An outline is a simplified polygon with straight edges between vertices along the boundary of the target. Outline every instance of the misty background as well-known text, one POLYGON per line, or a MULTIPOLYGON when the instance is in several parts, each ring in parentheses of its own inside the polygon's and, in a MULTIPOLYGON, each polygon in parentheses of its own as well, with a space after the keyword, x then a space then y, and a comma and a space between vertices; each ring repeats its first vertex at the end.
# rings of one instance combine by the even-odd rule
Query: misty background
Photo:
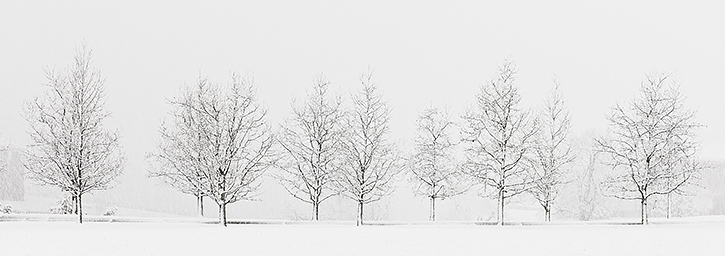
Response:
MULTIPOLYGON (((112 113, 104 127, 119 130, 127 161, 125 171, 111 190, 95 192, 88 198, 89 213, 99 213, 109 206, 156 213, 195 216, 195 198, 167 187, 157 180, 149 179, 145 155, 154 149, 159 139, 158 127, 171 107, 165 101, 178 95, 183 85, 193 84, 201 74, 218 83, 226 83, 234 70, 254 76, 258 98, 268 110, 267 122, 275 128, 289 116, 292 99, 302 100, 317 74, 324 73, 334 91, 349 103, 349 94, 359 89, 359 75, 369 66, 375 69, 374 79, 392 110, 390 139, 400 143, 402 151, 409 154, 419 111, 431 105, 447 106, 455 118, 472 105, 480 86, 488 81, 505 58, 513 59, 519 70, 516 82, 525 108, 540 108, 552 88, 552 76, 558 77, 571 120, 571 140, 588 150, 588 138, 606 134, 606 117, 614 103, 625 103, 634 98, 646 73, 654 71, 673 71, 686 98, 686 107, 697 111, 697 120, 707 126, 697 131, 702 148, 699 158, 713 162, 716 168, 706 171, 698 199, 689 203, 702 214, 718 213, 714 188, 723 180, 722 168, 725 122, 721 119, 725 104, 722 98, 725 64, 725 33, 721 30, 725 20, 716 4, 705 1, 670 3, 658 1, 609 1, 605 3, 510 1, 499 2, 377 1, 353 2, 325 1, 267 1, 256 3, 223 2, 127 1, 120 3, 100 3, 95 1, 51 2, 5 1, 0 9, 0 146, 7 145, 16 152, 30 142, 27 122, 21 116, 24 103, 46 92, 44 69, 63 69, 72 62, 76 47, 84 43, 93 49, 94 63, 106 79, 106 110, 112 113)), ((292 197, 271 177, 264 178, 258 201, 234 203, 228 207, 229 218, 280 219, 308 219, 310 207, 292 197)), ((393 195, 373 205, 365 218, 393 220, 426 220, 428 199, 413 196, 404 178, 393 195)), ((478 197, 474 190, 461 197, 441 201, 438 215, 441 220, 486 220, 495 216, 494 201, 478 197)), ((43 211, 62 197, 58 188, 36 186, 29 179, 25 184, 25 202, 10 202, 15 208, 43 211)), ((355 205, 346 198, 335 198, 321 205, 321 219, 354 219, 355 205)), ((511 220, 539 220, 543 212, 525 198, 515 200, 506 217, 511 220)), ((616 200, 623 212, 611 212, 610 216, 637 216, 638 207, 616 200)), ((208 216, 216 216, 216 204, 206 199, 205 210, 208 216)), ((572 168, 582 165, 581 158, 572 168)), ((554 219, 563 217, 554 212, 554 219)))

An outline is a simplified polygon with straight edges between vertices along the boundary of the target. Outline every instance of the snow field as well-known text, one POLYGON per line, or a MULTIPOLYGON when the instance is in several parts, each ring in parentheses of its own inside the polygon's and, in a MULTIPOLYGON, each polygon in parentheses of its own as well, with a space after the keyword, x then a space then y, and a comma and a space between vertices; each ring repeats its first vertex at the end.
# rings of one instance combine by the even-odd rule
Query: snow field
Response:
POLYGON ((536 226, 423 225, 417 226, 356 226, 319 224, 303 225, 234 225, 224 228, 217 225, 182 223, 87 223, 81 224, 66 222, 0 222, 0 254, 5 255, 314 255, 318 256, 325 255, 721 255, 725 254, 725 223, 696 223, 665 225, 633 226, 602 225, 598 226, 576 225, 536 226))

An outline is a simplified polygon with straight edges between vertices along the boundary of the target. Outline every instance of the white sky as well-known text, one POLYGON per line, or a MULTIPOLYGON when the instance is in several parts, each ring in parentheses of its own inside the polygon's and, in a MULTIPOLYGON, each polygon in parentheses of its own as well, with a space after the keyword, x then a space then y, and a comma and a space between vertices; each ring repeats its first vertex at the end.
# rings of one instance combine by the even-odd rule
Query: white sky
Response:
POLYGON ((518 84, 526 107, 539 106, 551 87, 551 76, 558 75, 573 120, 574 138, 592 130, 606 131, 605 117, 615 103, 632 99, 646 73, 652 71, 675 71, 689 107, 698 111, 698 120, 708 126, 700 131, 703 159, 722 159, 725 123, 721 118, 725 103, 721 98, 725 66, 725 38, 723 8, 708 1, 637 1, 603 1, 597 4, 590 1, 467 1, 409 1, 358 1, 353 3, 340 1, 257 1, 224 3, 205 1, 124 1, 113 3, 94 1, 59 2, 5 1, 0 8, 0 136, 16 145, 27 144, 27 124, 20 115, 23 103, 44 92, 44 68, 62 68, 70 64, 77 45, 84 42, 94 50, 95 63, 107 79, 107 108, 111 113, 107 126, 120 129, 128 161, 125 175, 145 176, 144 154, 154 148, 159 124, 168 109, 165 99, 175 96, 183 83, 193 83, 200 73, 218 82, 227 82, 231 71, 250 72, 255 78, 260 98, 269 109, 269 122, 276 126, 290 111, 289 102, 294 97, 302 97, 317 73, 324 72, 328 79, 346 95, 358 87, 357 77, 369 65, 375 68, 375 79, 393 109, 392 138, 404 142, 412 138, 417 111, 431 104, 448 105, 456 116, 470 104, 480 86, 490 78, 504 58, 513 59, 519 68, 518 84))

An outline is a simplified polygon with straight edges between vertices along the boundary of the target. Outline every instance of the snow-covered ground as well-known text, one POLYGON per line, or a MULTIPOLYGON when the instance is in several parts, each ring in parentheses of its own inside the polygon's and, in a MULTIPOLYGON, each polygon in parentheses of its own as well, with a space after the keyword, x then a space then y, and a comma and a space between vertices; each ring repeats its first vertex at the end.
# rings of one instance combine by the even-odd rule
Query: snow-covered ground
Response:
POLYGON ((85 223, 34 221, 0 222, 0 255, 313 255, 317 256, 326 255, 721 255, 725 254, 725 223, 721 218, 709 219, 703 218, 671 224, 660 224, 645 226, 619 225, 584 225, 580 224, 529 226, 431 225, 354 226, 337 224, 287 225, 234 225, 224 228, 217 225, 190 223, 85 223))

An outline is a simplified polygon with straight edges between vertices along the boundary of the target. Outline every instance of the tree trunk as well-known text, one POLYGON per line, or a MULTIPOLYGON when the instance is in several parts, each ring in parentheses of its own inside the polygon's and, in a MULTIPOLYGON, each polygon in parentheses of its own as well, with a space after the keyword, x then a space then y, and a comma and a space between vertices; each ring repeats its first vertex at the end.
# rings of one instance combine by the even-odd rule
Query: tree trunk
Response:
POLYGON ((78 214, 78 203, 77 196, 73 195, 72 196, 73 212, 73 214, 78 214))
POLYGON ((224 225, 226 228, 227 224, 227 218, 226 203, 225 203, 223 207, 223 219, 224 225))
POLYGON ((77 203, 79 219, 79 223, 83 224, 83 219, 82 202, 82 196, 80 193, 77 197, 77 203))
POLYGON ((219 214, 220 224, 225 227, 227 226, 226 206, 226 203, 221 203, 219 206, 219 214))
POLYGON ((504 225, 504 191, 503 189, 499 189, 498 202, 498 208, 497 225, 504 225))
POLYGON ((436 198, 434 197, 430 197, 431 206, 430 207, 430 221, 435 221, 436 218, 435 213, 435 204, 436 198))
POLYGON ((641 202, 641 224, 648 224, 647 209, 647 201, 646 199, 642 199, 641 202))
POLYGON ((319 202, 313 202, 312 205, 313 207, 312 220, 317 221, 319 221, 319 202))
POLYGON ((198 195, 197 196, 197 201, 198 213, 200 217, 203 217, 204 215, 203 196, 199 195, 198 195))
POLYGON ((545 204, 546 206, 544 207, 545 211, 545 220, 546 222, 550 222, 551 220, 551 214, 550 216, 551 211, 550 207, 551 207, 549 202, 546 202, 545 204))
POLYGON ((358 201, 358 209, 357 220, 356 225, 359 226, 363 225, 363 203, 362 201, 358 201))
POLYGON ((671 214, 671 193, 668 193, 667 196, 666 217, 668 219, 670 218, 671 214))

